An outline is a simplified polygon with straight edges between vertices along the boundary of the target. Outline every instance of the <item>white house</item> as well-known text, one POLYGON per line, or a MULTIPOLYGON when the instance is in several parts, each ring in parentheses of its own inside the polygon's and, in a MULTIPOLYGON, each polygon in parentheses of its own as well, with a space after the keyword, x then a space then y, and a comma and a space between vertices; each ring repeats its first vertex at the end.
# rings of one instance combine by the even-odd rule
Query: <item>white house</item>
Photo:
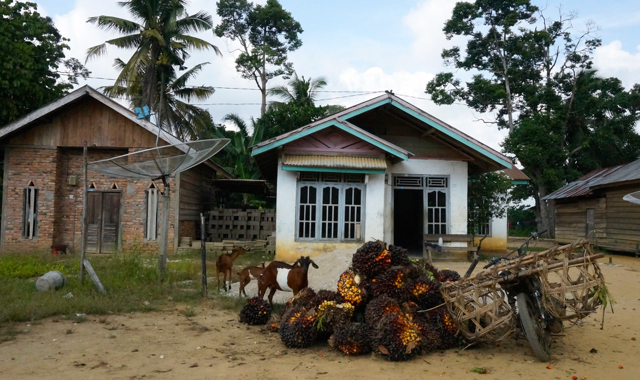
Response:
POLYGON ((467 182, 470 174, 509 169, 513 166, 507 157, 392 94, 387 93, 295 130, 257 144, 253 149, 253 155, 263 175, 277 184, 276 221, 276 256, 277 260, 292 261, 302 255, 314 256, 339 248, 355 248, 371 238, 380 239, 421 253, 423 234, 467 234, 467 182))

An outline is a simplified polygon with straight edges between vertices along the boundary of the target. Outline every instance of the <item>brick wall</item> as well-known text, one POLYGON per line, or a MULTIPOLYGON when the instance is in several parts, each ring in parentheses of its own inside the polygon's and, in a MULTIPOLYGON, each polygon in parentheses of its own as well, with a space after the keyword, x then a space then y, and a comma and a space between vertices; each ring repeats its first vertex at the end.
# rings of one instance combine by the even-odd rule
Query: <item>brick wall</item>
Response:
POLYGON ((179 236, 182 237, 190 237, 195 240, 197 237, 197 228, 199 228, 199 224, 196 221, 182 220, 180 221, 179 222, 179 236))
MULTIPOLYGON (((7 195, 4 213, 5 220, 4 250, 8 252, 15 251, 40 251, 49 250, 52 243, 66 244, 70 251, 79 251, 81 246, 82 188, 83 179, 82 159, 82 149, 72 148, 51 149, 6 147, 8 158, 5 163, 7 175, 5 179, 7 187, 7 195), (38 228, 34 239, 22 239, 22 224, 23 190, 32 180, 39 190, 37 209, 38 213, 38 228), (77 175, 77 184, 73 186, 66 183, 69 175, 77 175)), ((146 215, 145 192, 151 184, 151 180, 131 180, 108 177, 89 171, 88 182, 95 185, 95 191, 117 191, 122 193, 119 232, 121 249, 126 250, 136 247, 144 251, 156 253, 158 249, 158 241, 145 241, 144 232, 146 215), (114 183, 117 189, 112 189, 114 183)), ((89 149, 88 158, 89 162, 126 153, 129 150, 103 150, 89 149)), ((169 239, 169 252, 172 252, 174 229, 174 191, 172 191, 171 200, 169 239)))
POLYGON ((3 211, 4 217, 4 251, 48 251, 53 241, 54 231, 55 199, 55 188, 58 166, 59 155, 57 149, 37 149, 31 148, 5 147, 8 151, 5 166, 6 178, 3 179, 7 186, 5 207, 3 211), (23 191, 28 185, 31 180, 38 189, 37 216, 38 223, 35 237, 31 239, 22 238, 23 204, 23 191))

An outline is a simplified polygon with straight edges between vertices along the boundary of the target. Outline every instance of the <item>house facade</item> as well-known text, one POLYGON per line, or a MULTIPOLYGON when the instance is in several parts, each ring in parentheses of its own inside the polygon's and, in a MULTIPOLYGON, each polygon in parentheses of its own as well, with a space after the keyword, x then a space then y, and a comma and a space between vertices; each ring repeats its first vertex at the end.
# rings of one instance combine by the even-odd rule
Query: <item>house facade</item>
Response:
MULTIPOLYGON (((2 216, 0 228, 0 249, 5 252, 48 251, 53 244, 65 244, 70 251, 79 251, 81 246, 83 180, 83 147, 85 140, 88 146, 88 162, 109 158, 156 146, 157 127, 91 88, 86 86, 0 129, 0 145, 4 159, 3 171, 2 216)), ((158 206, 162 184, 155 181, 112 178, 89 171, 87 175, 88 188, 86 217, 87 225, 87 252, 106 253, 135 248, 145 251, 157 251, 159 231, 158 206)), ((210 160, 172 177, 169 240, 177 250, 179 238, 184 236, 195 238, 199 212, 208 210, 213 201, 213 180, 218 177, 231 178, 229 174, 210 160)), ((175 137, 163 133, 158 144, 164 145, 180 143, 175 137)))
POLYGON ((276 256, 279 260, 293 261, 301 255, 315 256, 338 248, 356 248, 369 239, 380 239, 421 254, 424 234, 467 234, 467 182, 470 174, 499 170, 513 167, 508 158, 394 95, 388 93, 257 145, 253 148, 253 155, 264 177, 277 183, 276 256))
POLYGON ((555 239, 561 243, 571 243, 579 239, 589 238, 596 245, 609 250, 628 252, 640 252, 640 204, 625 200, 631 199, 630 194, 640 191, 640 159, 629 164, 596 170, 563 187, 548 195, 543 200, 555 200, 555 239))

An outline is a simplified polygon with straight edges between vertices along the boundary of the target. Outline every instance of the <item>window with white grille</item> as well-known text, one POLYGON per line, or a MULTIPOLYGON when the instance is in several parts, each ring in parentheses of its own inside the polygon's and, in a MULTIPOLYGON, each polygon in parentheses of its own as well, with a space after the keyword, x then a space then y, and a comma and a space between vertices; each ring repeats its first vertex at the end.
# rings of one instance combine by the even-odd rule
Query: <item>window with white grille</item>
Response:
POLYGON ((157 229, 158 203, 159 191, 157 187, 153 184, 146 191, 146 215, 145 238, 147 240, 157 240, 157 229))
POLYGON ((297 219, 296 238, 300 240, 358 241, 362 240, 363 233, 364 205, 364 175, 339 173, 320 173, 316 175, 305 175, 301 174, 297 189, 297 219))
POLYGON ((437 190, 427 190, 427 234, 447 234, 447 194, 445 191, 437 190))
POLYGON ((23 238, 32 239, 36 236, 37 226, 37 211, 38 195, 39 189, 35 185, 32 180, 27 187, 23 189, 23 238))
POLYGON ((316 220, 317 198, 317 188, 314 186, 302 186, 299 190, 299 197, 298 234, 298 238, 312 239, 316 239, 316 220))

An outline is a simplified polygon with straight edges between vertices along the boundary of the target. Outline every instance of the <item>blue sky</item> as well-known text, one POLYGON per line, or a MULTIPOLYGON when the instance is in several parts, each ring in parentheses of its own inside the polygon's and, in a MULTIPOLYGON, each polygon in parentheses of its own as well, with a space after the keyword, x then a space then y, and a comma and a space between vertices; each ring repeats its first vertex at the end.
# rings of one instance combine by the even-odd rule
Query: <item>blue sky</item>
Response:
MULTIPOLYGON (((282 5, 301 23, 304 30, 302 36, 303 46, 290 56, 299 74, 308 77, 324 76, 329 83, 327 90, 368 90, 375 91, 391 89, 398 94, 422 98, 405 98, 410 102, 497 149, 505 132, 473 121, 482 116, 461 105, 439 107, 429 101, 423 91, 427 82, 436 73, 444 70, 440 56, 443 48, 465 43, 460 40, 447 41, 441 31, 443 24, 450 16, 455 0, 439 0, 349 1, 325 0, 321 1, 281 0, 282 5)), ((552 16, 557 15, 560 3, 564 12, 576 11, 575 31, 583 30, 586 20, 593 20, 601 27, 598 33, 604 45, 596 52, 595 61, 601 75, 616 76, 622 79, 626 87, 640 82, 640 6, 637 1, 624 1, 608 2, 591 0, 534 2, 537 6, 545 6, 552 16)), ((42 12, 53 18, 62 34, 70 40, 71 50, 68 54, 84 61, 84 53, 88 47, 98 44, 116 35, 101 31, 85 22, 88 17, 105 14, 128 18, 127 13, 113 0, 36 0, 42 12)), ((239 77, 234 68, 233 44, 214 36, 209 32, 200 36, 220 47, 225 56, 220 58, 211 53, 195 53, 190 63, 210 62, 206 69, 192 84, 205 84, 217 87, 254 87, 253 83, 239 77)), ((258 103, 260 99, 258 91, 239 91, 219 89, 207 103, 258 103)), ((110 66, 115 57, 128 58, 128 52, 109 49, 108 56, 86 63, 95 77, 115 78, 117 72, 110 66)), ((207 105, 215 120, 221 120, 226 113, 235 112, 246 118, 259 116, 259 105, 242 105, 233 106, 207 105)), ((215 0, 191 0, 188 11, 205 10, 215 16, 215 0)), ((369 95, 325 101, 333 104, 353 105, 374 96, 369 95)), ((107 80, 91 79, 86 82, 94 87, 110 84, 107 80)), ((273 80, 272 85, 283 84, 283 80, 273 80)), ((333 97, 337 94, 327 94, 326 98, 333 97)))

